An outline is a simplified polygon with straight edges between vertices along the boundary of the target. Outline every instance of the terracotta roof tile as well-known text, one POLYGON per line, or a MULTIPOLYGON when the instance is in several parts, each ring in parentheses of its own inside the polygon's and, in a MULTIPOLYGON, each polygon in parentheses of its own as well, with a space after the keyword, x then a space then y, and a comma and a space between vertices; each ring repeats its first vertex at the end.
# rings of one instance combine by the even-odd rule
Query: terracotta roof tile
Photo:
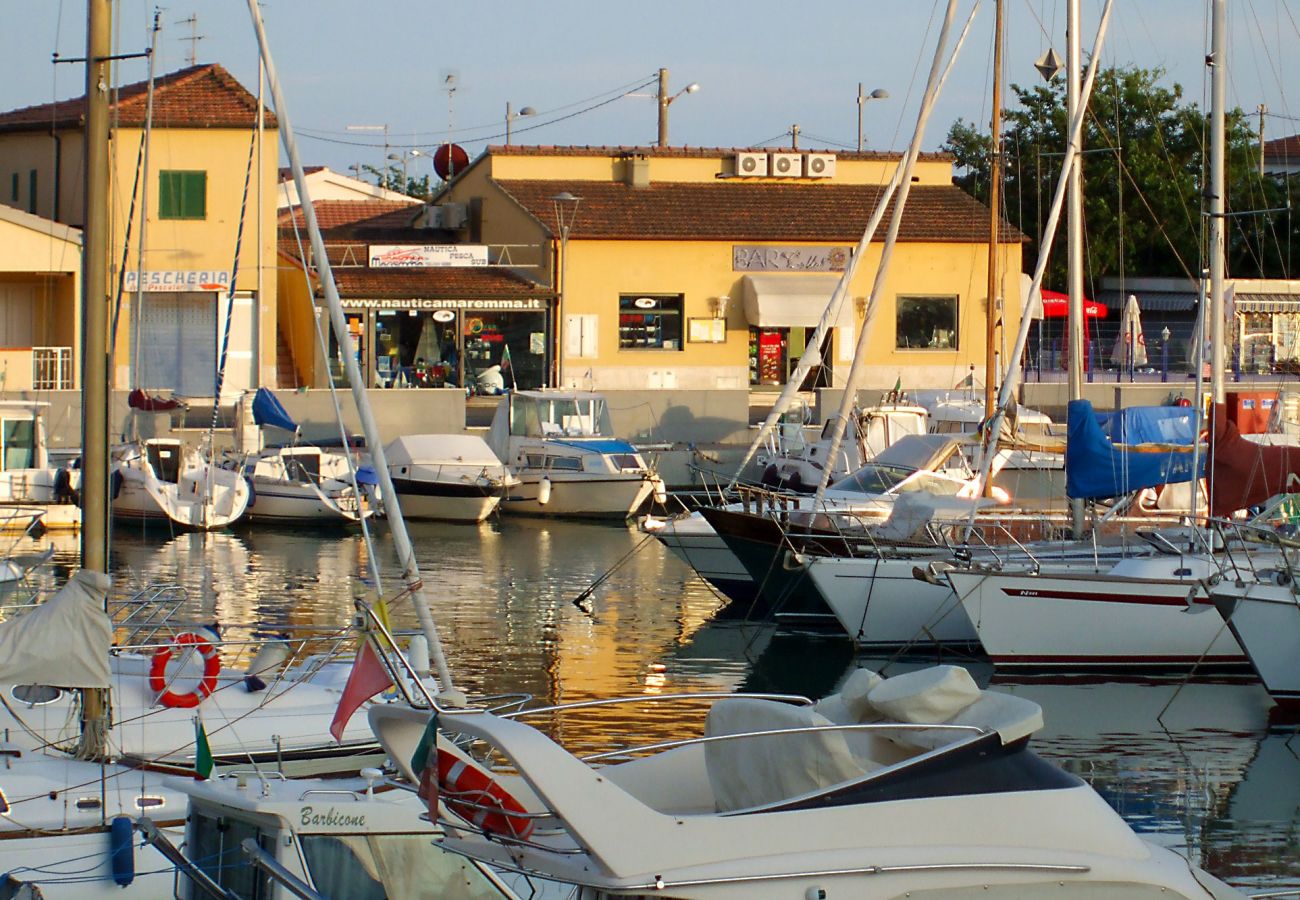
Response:
POLYGON ((1300 162, 1300 135, 1292 135, 1265 141, 1263 148, 1264 157, 1269 160, 1278 161, 1285 161, 1292 160, 1300 162))
MULTIPOLYGON (((256 126, 257 100, 220 64, 203 64, 155 78, 153 125, 160 128, 251 128, 256 126)), ((0 113, 0 131, 22 131, 80 127, 84 119, 85 96, 0 113)), ((119 124, 126 127, 144 127, 148 82, 142 81, 118 88, 112 105, 119 124)), ((265 127, 272 129, 276 127, 275 117, 269 109, 264 114, 265 127)))
MULTIPOLYGON (((618 157, 633 155, 641 155, 660 158, 721 158, 760 148, 754 147, 728 148, 690 147, 624 146, 538 146, 512 144, 508 145, 492 145, 486 148, 486 153, 495 156, 585 156, 618 157)), ((902 159, 902 153, 894 151, 848 151, 841 149, 821 151, 801 146, 798 152, 833 152, 839 159, 852 160, 876 160, 895 161, 902 159)), ((918 158, 927 161, 951 161, 955 158, 949 153, 938 152, 922 152, 918 158)), ((760 149, 789 149, 772 147, 760 149)))
MULTIPOLYGON (((566 190, 581 198, 570 234, 572 238, 595 240, 713 240, 858 241, 882 192, 881 187, 824 183, 809 184, 753 183, 654 183, 644 188, 633 188, 620 183, 594 182, 497 180, 497 184, 553 232, 555 215, 551 197, 566 190)), ((953 185, 913 185, 899 232, 901 241, 987 242, 989 226, 989 209, 953 185)), ((1024 241, 1022 233, 1004 223, 1002 241, 1024 241)), ((883 241, 888 221, 888 213, 877 232, 876 241, 883 241)))
MULTIPOLYGON (((422 205, 399 201, 375 200, 320 200, 313 203, 318 224, 326 237, 345 237, 365 233, 391 233, 397 231, 406 231, 405 239, 410 240, 411 223, 422 210, 422 205)), ((292 236, 295 219, 300 229, 305 227, 300 205, 278 211, 278 223, 283 237, 292 236)))

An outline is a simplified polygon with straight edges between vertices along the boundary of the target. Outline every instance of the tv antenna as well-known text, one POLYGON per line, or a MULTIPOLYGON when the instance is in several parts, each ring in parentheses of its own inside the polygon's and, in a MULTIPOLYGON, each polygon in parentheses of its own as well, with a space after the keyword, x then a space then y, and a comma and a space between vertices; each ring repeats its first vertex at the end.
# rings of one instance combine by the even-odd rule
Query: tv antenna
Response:
POLYGON ((197 63, 197 43, 206 37, 197 33, 198 22, 197 13, 193 13, 187 18, 179 21, 177 24, 190 26, 190 36, 178 39, 190 42, 190 47, 187 62, 188 66, 195 66, 197 63))
POLYGON ((459 86, 459 73, 455 70, 443 70, 440 74, 440 87, 447 93, 448 111, 448 143, 452 142, 454 127, 454 96, 459 86))

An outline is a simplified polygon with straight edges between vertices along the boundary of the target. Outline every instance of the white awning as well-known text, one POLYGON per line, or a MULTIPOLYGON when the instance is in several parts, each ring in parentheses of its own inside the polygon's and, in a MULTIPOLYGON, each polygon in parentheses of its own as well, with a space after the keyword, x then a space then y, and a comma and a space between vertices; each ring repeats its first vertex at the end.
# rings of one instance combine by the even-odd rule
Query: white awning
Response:
MULTIPOLYGON (((747 275, 742 279, 745 315, 750 325, 765 328, 788 327, 816 327, 840 280, 838 275, 795 275, 747 275)), ((833 326, 853 326, 853 298, 845 297, 833 326)))

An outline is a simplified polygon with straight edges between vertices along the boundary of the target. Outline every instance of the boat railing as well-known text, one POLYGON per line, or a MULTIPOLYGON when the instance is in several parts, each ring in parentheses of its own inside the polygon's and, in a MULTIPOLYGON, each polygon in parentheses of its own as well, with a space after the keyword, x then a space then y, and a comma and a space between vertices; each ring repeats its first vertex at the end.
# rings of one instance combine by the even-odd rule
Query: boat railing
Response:
POLYGON ((160 633, 169 630, 169 623, 174 619, 177 612, 189 599, 188 591, 182 585, 167 583, 151 583, 125 599, 110 601, 108 611, 116 629, 125 631, 123 643, 127 645, 147 643, 156 639, 160 633))
MULTIPOLYGON (((1223 553, 1210 558, 1215 559, 1221 578, 1234 577, 1238 581, 1243 581, 1243 569, 1249 572, 1251 581, 1262 581, 1267 573, 1257 566, 1258 555, 1251 551, 1252 546, 1267 545, 1277 548, 1279 555, 1277 559, 1286 570, 1289 585, 1293 593, 1300 591, 1296 584, 1295 573, 1297 558, 1288 554, 1287 550, 1300 550, 1300 540, 1279 531, 1271 525, 1254 520, 1247 522, 1225 519, 1212 519, 1211 524, 1222 537, 1223 553), (1234 542, 1228 540, 1228 534, 1236 538, 1235 545, 1239 553, 1234 551, 1234 542), (1239 555, 1244 557, 1244 562, 1238 560, 1239 555)), ((1279 580, 1273 579, 1276 584, 1283 585, 1279 580)))

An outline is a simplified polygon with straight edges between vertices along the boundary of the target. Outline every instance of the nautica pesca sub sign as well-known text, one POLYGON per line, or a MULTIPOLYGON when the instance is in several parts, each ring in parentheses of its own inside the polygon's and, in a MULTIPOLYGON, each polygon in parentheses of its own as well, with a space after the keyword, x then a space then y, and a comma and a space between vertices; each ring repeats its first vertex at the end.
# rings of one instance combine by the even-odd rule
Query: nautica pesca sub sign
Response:
POLYGON ((490 265, 486 245, 370 245, 369 250, 369 267, 374 268, 474 267, 490 265))

